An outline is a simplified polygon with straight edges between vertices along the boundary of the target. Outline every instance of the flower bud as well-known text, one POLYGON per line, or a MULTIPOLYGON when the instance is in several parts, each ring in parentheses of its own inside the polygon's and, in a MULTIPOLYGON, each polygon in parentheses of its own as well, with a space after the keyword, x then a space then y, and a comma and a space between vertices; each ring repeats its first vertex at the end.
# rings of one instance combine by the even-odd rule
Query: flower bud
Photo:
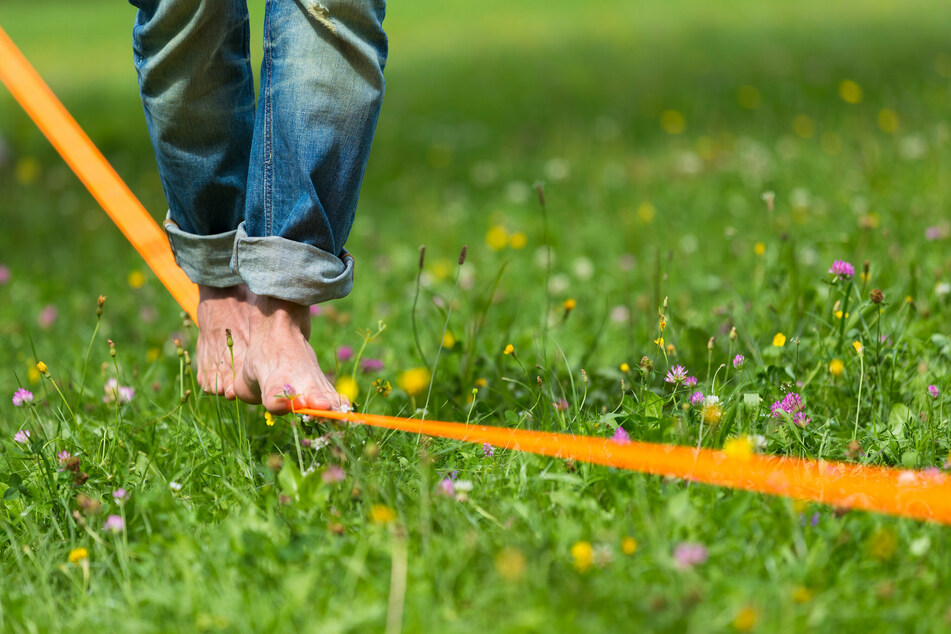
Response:
POLYGON ((463 265, 465 261, 467 253, 467 245, 463 245, 463 246, 460 253, 458 261, 459 266, 463 265))
POLYGON ((874 304, 881 304, 884 300, 884 294, 880 289, 876 288, 871 291, 869 295, 870 301, 874 304))

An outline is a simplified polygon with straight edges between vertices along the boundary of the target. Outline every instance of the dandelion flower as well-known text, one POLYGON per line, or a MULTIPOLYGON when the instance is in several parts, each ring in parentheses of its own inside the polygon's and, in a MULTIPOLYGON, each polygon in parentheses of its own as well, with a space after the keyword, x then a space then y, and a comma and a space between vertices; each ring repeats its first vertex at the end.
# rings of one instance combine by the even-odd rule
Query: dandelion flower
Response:
POLYGON ((431 376, 429 370, 424 367, 418 367, 403 372, 399 376, 397 382, 400 388, 406 392, 409 396, 414 397, 422 393, 428 387, 431 376))
POLYGON ((835 377, 838 377, 842 375, 844 371, 844 363, 840 359, 836 358, 831 360, 829 364, 828 369, 831 375, 835 377))
POLYGON ((370 518, 372 522, 379 524, 384 524, 392 522, 396 519, 396 512, 391 508, 385 505, 381 505, 373 505, 370 510, 370 518))
POLYGON ((47 366, 44 362, 40 361, 35 366, 38 371, 42 374, 44 375, 48 373, 48 368, 47 366))
POLYGON ((774 337, 772 343, 774 347, 781 347, 785 346, 786 341, 786 337, 783 333, 779 332, 774 337))
POLYGON ((577 301, 572 298, 568 298, 563 303, 564 312, 568 313, 575 309, 577 305, 577 301))
POLYGON ((497 225, 490 228, 486 235, 486 243, 492 250, 497 251, 502 249, 509 243, 509 237, 508 233, 504 227, 497 225))
POLYGON ((275 420, 273 414, 270 412, 265 412, 264 416, 265 420, 267 426, 272 426, 275 424, 275 420))
POLYGON ((336 384, 336 389, 338 393, 347 397, 352 402, 356 400, 359 394, 359 387, 356 381, 349 375, 346 375, 339 378, 336 384))
POLYGON ((637 550, 638 544, 637 540, 630 536, 625 536, 621 541, 621 548, 622 552, 626 555, 632 555, 637 550))
POLYGON ((756 610, 749 606, 745 606, 736 615, 732 622, 733 627, 738 631, 744 632, 752 630, 757 623, 758 617, 756 610))
POLYGON ((861 356, 863 353, 863 346, 861 342, 859 341, 854 341, 852 345, 855 350, 857 354, 861 356))
POLYGON ((578 541, 572 546, 570 551, 576 570, 582 573, 588 570, 591 566, 593 562, 593 548, 589 541, 578 541))
POLYGON ((70 551, 68 558, 70 563, 78 564, 84 560, 88 559, 89 554, 87 549, 83 547, 79 547, 70 551))
POLYGON ((631 372, 630 371, 630 367, 628 363, 624 362, 620 364, 619 368, 622 372, 627 373, 631 372))
POLYGON ((33 394, 29 391, 23 388, 19 388, 14 394, 12 398, 12 402, 15 407, 22 407, 33 402, 33 394))
POLYGON ((514 353, 514 347, 512 344, 508 344, 504 347, 503 354, 508 355, 513 355, 514 353))
POLYGON ((753 445, 751 441, 746 435, 735 438, 728 439, 724 444, 723 451, 729 457, 736 460, 748 460, 753 452, 753 445))
POLYGON ((766 245, 762 242, 757 242, 754 246, 754 253, 758 256, 763 256, 766 251, 766 245))

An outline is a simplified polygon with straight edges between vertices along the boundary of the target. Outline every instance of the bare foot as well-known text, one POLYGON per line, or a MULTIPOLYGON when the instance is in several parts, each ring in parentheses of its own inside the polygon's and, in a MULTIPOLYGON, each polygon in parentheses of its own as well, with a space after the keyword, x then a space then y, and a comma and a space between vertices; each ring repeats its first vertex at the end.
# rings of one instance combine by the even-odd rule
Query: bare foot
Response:
POLYGON ((253 295, 249 305, 249 327, 247 356, 235 383, 235 393, 240 400, 252 403, 263 403, 266 409, 273 414, 283 414, 292 410, 292 396, 294 409, 308 408, 326 410, 350 405, 346 397, 338 394, 333 386, 320 369, 315 352, 309 343, 310 331, 309 307, 269 297, 253 295))
POLYGON ((197 345, 197 378, 199 385, 206 393, 222 395, 229 399, 235 399, 234 377, 241 375, 248 339, 248 300, 251 295, 245 284, 226 288, 199 286, 199 303, 197 311, 199 334, 197 345), (231 330, 233 343, 234 365, 227 343, 226 328, 231 330))

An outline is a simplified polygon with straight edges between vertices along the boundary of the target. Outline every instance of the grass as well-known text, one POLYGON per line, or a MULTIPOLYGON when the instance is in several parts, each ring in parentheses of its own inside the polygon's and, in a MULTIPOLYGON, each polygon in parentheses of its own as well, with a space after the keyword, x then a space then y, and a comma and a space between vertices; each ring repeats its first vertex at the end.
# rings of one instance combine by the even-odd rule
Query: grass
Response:
MULTIPOLYGON (((921 468, 942 467, 948 454, 948 246, 949 18, 927 2, 797 3, 504 3, 477 4, 404 2, 389 8, 388 92, 349 247, 360 260, 354 292, 314 319, 314 341, 323 369, 356 379, 365 411, 411 416, 428 401, 427 417, 605 436, 620 425, 635 439, 719 447, 730 438, 761 436, 769 453, 921 468), (717 425, 663 379, 679 362, 723 405, 717 425), (810 422, 803 429, 771 417, 769 406, 789 392, 800 393, 810 422), (383 360, 384 371, 365 374, 334 357, 343 345, 359 350, 381 320, 387 328, 367 343, 363 357, 383 360), (836 258, 854 263, 856 277, 836 284, 827 271, 836 258), (447 323, 455 345, 440 351, 430 397, 427 380, 447 323), (658 348, 658 309, 666 300, 665 349, 658 348), (858 104, 840 97, 846 79, 862 89, 858 104), (463 243, 470 248, 455 292, 456 260, 463 243), (544 217, 532 184, 545 181, 544 217), (873 287, 884 291, 883 311, 868 299, 873 287), (372 386, 379 379, 394 386, 386 398, 372 386), (418 276, 419 245, 427 244, 425 266, 418 276), (731 366, 737 352, 747 357, 743 372, 731 366), (403 373, 417 368, 420 392, 403 373), (546 267, 546 233, 554 257, 546 267), (762 195, 776 192, 771 212, 762 195), (654 372, 638 370, 646 355, 654 372)), ((193 349, 195 330, 6 93, 0 94, 0 128, 13 157, 0 172, 0 259, 12 276, 0 289, 0 394, 27 387, 36 397, 26 409, 1 401, 0 630, 18 632, 111 627, 127 631, 382 631, 401 609, 405 631, 731 631, 937 631, 947 626, 948 532, 937 525, 813 505, 533 456, 361 427, 299 425, 289 416, 268 425, 261 410, 191 394, 188 367, 172 340, 193 349), (681 542, 704 544, 707 562, 681 570, 672 553, 681 542), (136 389, 128 403, 103 402, 110 377, 136 389), (84 483, 56 464, 63 449, 79 457, 84 483), (114 535, 103 529, 108 514, 124 516, 125 529, 114 535), (37 319, 48 305, 59 313, 45 328, 37 319), (19 429, 32 430, 28 445, 11 440, 19 429), (89 553, 78 565, 67 560, 76 547, 89 553), (53 381, 37 374, 35 362, 46 362, 53 381), (121 506, 111 495, 120 486, 130 493, 121 506), (632 555, 621 547, 626 536, 638 542, 632 555), (99 322, 97 295, 108 296, 99 322), (454 496, 443 495, 455 471, 454 496), (298 438, 323 439, 303 449, 298 438)), ((165 212, 138 99, 129 48, 132 7, 40 0, 0 6, 0 21, 155 216, 165 212)))

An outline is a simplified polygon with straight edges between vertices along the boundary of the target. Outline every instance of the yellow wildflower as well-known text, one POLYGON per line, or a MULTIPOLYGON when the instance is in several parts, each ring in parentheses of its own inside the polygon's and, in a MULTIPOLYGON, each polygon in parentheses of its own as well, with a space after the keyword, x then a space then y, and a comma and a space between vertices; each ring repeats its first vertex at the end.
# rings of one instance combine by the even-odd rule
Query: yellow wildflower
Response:
POLYGON ((428 369, 424 367, 419 367, 402 372, 398 378, 397 383, 409 396, 416 396, 425 390, 428 386, 431 378, 428 369))
POLYGON ((503 354, 507 355, 511 355, 514 354, 514 346, 511 344, 507 344, 503 350, 503 354))
POLYGON ((359 388, 358 383, 354 380, 352 376, 346 375, 341 377, 337 380, 336 389, 338 393, 347 397, 351 403, 355 401, 359 394, 359 388))
POLYGON ((722 417, 722 407, 718 397, 714 396, 709 396, 705 399, 701 414, 703 423, 710 425, 717 425, 720 421, 722 417))
POLYGON ((659 328, 661 333, 663 332, 666 326, 667 322, 666 317, 662 314, 660 314, 659 321, 659 328))
POLYGON ((811 600, 812 596, 812 592, 804 586, 797 586, 793 591, 791 597, 794 602, 799 604, 806 603, 811 600))
POLYGON ((475 382, 475 386, 479 388, 483 388, 487 386, 487 380, 484 378, 477 378, 475 382))
POLYGON ((655 338, 654 343, 659 346, 657 347, 663 348, 664 346, 664 338, 660 337, 656 339, 655 338))
POLYGON ((743 435, 736 438, 732 438, 725 441, 723 449, 724 453, 730 458, 738 460, 749 460, 753 452, 753 447, 750 440, 747 436, 743 435))
POLYGON ((630 371, 630 367, 628 363, 624 362, 622 363, 621 363, 619 367, 621 371, 625 373, 629 373, 630 371))
POLYGON ((732 622, 732 626, 738 631, 751 631, 755 625, 758 619, 757 613, 751 606, 744 606, 737 614, 732 622))
POLYGON ((861 356, 863 353, 863 346, 861 342, 859 341, 854 341, 852 345, 855 350, 857 354, 861 356))
POLYGON ((857 104, 862 101, 863 93, 861 87, 855 82, 851 80, 843 80, 839 86, 839 96, 845 101, 850 104, 857 104))
POLYGON ((570 312, 576 308, 577 304, 576 300, 572 298, 564 300, 563 306, 566 313, 570 312))
POLYGON ((651 202, 647 201, 640 204, 636 213, 639 220, 644 224, 650 224, 654 218, 657 210, 651 202))
POLYGON ((42 376, 38 370, 35 366, 30 366, 27 376, 28 380, 31 384, 35 384, 39 381, 42 376))
POLYGON ((36 364, 36 368, 41 374, 45 374, 44 375, 48 373, 48 368, 47 366, 44 362, 40 361, 36 364))
POLYGON ((373 505, 370 510, 370 518, 372 522, 380 524, 390 523, 396 519, 396 513, 392 508, 385 505, 381 505, 373 505))
POLYGON ((388 397, 392 389, 390 382, 387 380, 380 378, 373 382, 372 386, 376 391, 377 393, 381 394, 384 398, 388 397))
MULTIPOLYGON (((843 318, 843 310, 839 310, 835 312, 835 316, 838 320, 843 318)), ((844 314, 845 318, 848 318, 850 314, 847 312, 845 313, 844 314)))
POLYGON ((499 225, 497 225, 490 228, 486 235, 486 243, 491 249, 497 251, 503 249, 509 241, 509 237, 505 228, 499 225))
POLYGON ((582 573, 589 569, 593 561, 593 550, 590 542, 584 541, 577 541, 571 548, 571 555, 574 561, 574 565, 577 570, 582 573))
POLYGON ((69 562, 72 563, 78 564, 82 561, 88 558, 89 554, 87 549, 83 547, 79 547, 70 551, 68 558, 69 562))
POLYGON ((442 344, 441 344, 443 348, 450 349, 454 347, 456 340, 454 336, 451 332, 447 331, 444 335, 442 339, 442 344))
POLYGON ((509 238, 509 244, 510 248, 515 249, 521 249, 525 247, 527 243, 527 238, 525 234, 521 232, 514 232, 509 238))
POLYGON ((622 539, 621 544, 621 549, 624 554, 628 555, 632 555, 637 550, 638 544, 637 540, 629 536, 627 536, 622 539))
POLYGON ((497 555, 495 559, 495 566, 498 573, 502 578, 508 581, 517 581, 523 576, 526 564, 525 556, 518 550, 514 548, 508 547, 502 549, 497 555))
POLYGON ((275 424, 275 420, 273 414, 270 412, 265 412, 264 418, 267 425, 268 426, 272 426, 275 424))
POLYGON ((779 332, 774 337, 772 343, 773 347, 783 347, 786 342, 786 337, 783 333, 779 332))
POLYGON ((660 125, 665 132, 672 135, 677 135, 683 133, 686 127, 686 121, 683 115, 679 112, 675 110, 666 110, 661 114, 660 121, 660 125))
POLYGON ((844 371, 844 363, 839 359, 837 358, 830 361, 828 368, 829 372, 835 377, 838 377, 842 375, 844 371))
POLYGON ((143 287, 145 283, 145 275, 141 271, 135 270, 130 273, 128 277, 128 285, 134 289, 139 289, 143 287))
POLYGON ((754 246, 754 251, 756 255, 761 256, 765 254, 766 249, 766 245, 762 242, 757 242, 754 246))

